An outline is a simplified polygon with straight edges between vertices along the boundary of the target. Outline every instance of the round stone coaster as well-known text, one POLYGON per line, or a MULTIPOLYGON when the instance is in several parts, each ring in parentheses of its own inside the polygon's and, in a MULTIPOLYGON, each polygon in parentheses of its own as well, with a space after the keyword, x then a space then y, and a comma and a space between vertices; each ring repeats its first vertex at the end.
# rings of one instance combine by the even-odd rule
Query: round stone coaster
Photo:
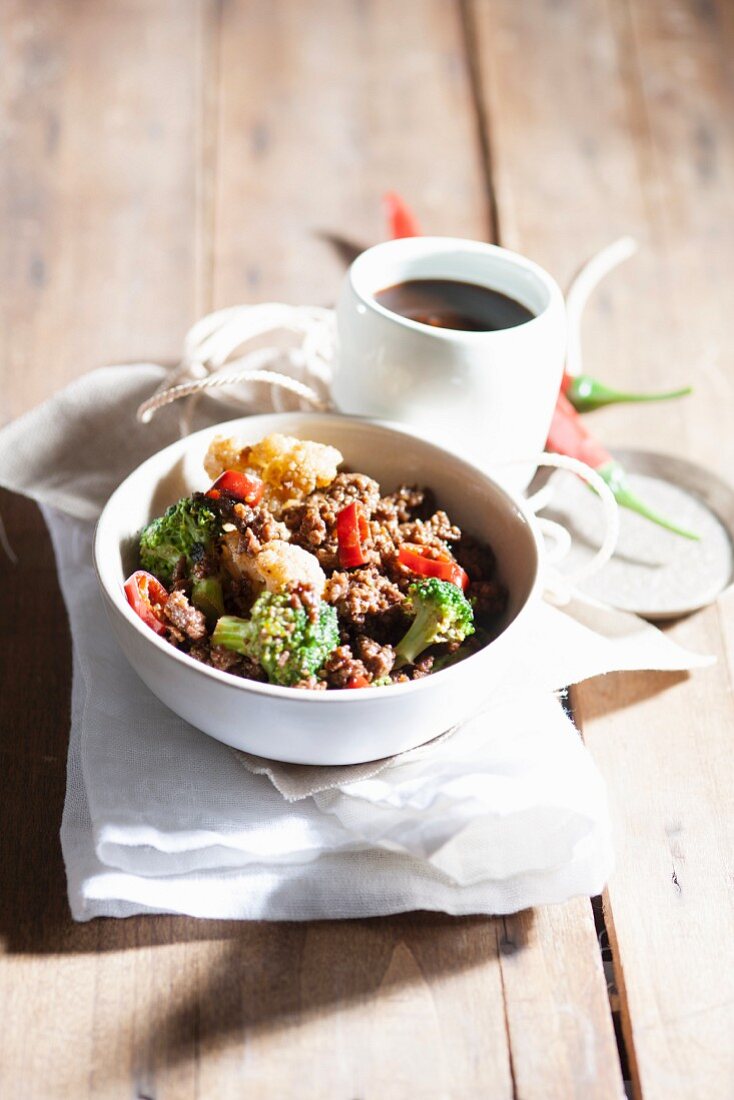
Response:
MULTIPOLYGON (((636 450, 616 451, 615 456, 628 473, 631 488, 646 504, 673 522, 699 535, 698 542, 673 534, 624 508, 620 509, 620 536, 615 555, 598 574, 580 583, 580 589, 603 602, 656 620, 676 618, 711 603, 734 579, 734 489, 716 475, 699 466, 673 456, 636 450)), ((565 526, 572 538, 572 548, 560 567, 569 573, 593 555, 602 540, 602 510, 599 500, 576 476, 559 470, 550 480, 551 500, 541 514, 565 526)))

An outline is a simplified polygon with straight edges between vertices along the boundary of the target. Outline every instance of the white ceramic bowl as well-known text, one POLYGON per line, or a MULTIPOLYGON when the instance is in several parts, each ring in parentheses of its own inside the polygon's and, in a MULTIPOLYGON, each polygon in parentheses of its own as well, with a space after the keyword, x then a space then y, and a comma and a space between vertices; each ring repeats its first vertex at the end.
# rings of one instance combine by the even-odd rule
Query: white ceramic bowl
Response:
POLYGON ((249 417, 222 424, 178 441, 144 462, 114 492, 100 517, 94 543, 95 565, 110 623, 123 652, 144 683, 175 712, 206 733, 241 750, 282 761, 321 765, 338 765, 382 758, 423 744, 473 714, 506 672, 508 641, 539 592, 540 538, 531 516, 510 495, 476 467, 394 425, 356 418, 295 413, 249 417), (453 666, 415 682, 374 689, 315 692, 247 681, 205 666, 156 636, 127 605, 122 582, 137 566, 137 535, 143 526, 181 496, 210 484, 201 462, 214 435, 234 436, 246 445, 274 431, 332 444, 342 452, 347 466, 376 478, 386 494, 404 482, 430 486, 455 523, 489 542, 497 555, 499 574, 511 593, 503 631, 489 646, 453 666))

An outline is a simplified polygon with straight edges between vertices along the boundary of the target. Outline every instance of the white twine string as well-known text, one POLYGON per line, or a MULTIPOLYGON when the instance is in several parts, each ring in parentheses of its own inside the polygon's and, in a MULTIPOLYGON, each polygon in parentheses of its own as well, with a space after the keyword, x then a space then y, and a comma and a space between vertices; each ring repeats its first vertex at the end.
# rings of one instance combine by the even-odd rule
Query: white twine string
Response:
POLYGON ((592 256, 584 265, 573 279, 566 295, 567 337, 567 349, 566 372, 575 377, 583 372, 581 340, 581 326, 582 316, 589 297, 598 284, 616 267, 624 261, 634 255, 638 248, 637 240, 629 236, 625 236, 612 243, 592 256))
POLYGON ((263 383, 286 390, 306 401, 313 407, 322 411, 331 407, 329 402, 321 400, 313 388, 286 375, 270 370, 238 370, 224 375, 210 375, 203 379, 179 384, 169 388, 154 396, 142 404, 137 411, 137 419, 144 423, 148 423, 159 409, 180 399, 209 390, 226 387, 238 383, 263 383))
MULTIPOLYGON (((579 476, 596 491, 602 503, 604 531, 601 545, 591 558, 571 571, 563 573, 552 567, 566 557, 572 546, 571 536, 564 526, 545 518, 537 517, 536 522, 542 534, 549 537, 554 545, 552 550, 547 550, 544 554, 546 593, 555 602, 561 604, 568 602, 574 590, 580 582, 599 572, 612 557, 618 541, 620 521, 618 504, 608 484, 592 467, 574 457, 553 453, 544 453, 502 464, 499 468, 506 469, 518 466, 546 467, 567 470, 579 476)), ((531 511, 537 511, 547 503, 539 493, 526 502, 531 511)))
MULTIPOLYGON (((278 303, 266 303, 261 305, 232 307, 206 315, 190 329, 185 339, 182 359, 149 399, 137 409, 137 419, 147 424, 159 409, 183 398, 196 398, 200 394, 244 384, 259 383, 270 387, 270 397, 277 412, 285 409, 277 394, 287 391, 308 407, 323 411, 333 407, 329 394, 335 345, 334 311, 317 307, 296 307, 278 303), (235 359, 230 357, 256 340, 261 341, 265 336, 271 339, 270 346, 251 349, 235 359), (298 341, 296 346, 285 345, 284 338, 298 341), (281 362, 288 372, 272 368, 281 362)), ((189 432, 193 406, 190 402, 188 412, 181 419, 182 436, 189 432)), ((252 405, 252 397, 230 395, 235 404, 252 405)))

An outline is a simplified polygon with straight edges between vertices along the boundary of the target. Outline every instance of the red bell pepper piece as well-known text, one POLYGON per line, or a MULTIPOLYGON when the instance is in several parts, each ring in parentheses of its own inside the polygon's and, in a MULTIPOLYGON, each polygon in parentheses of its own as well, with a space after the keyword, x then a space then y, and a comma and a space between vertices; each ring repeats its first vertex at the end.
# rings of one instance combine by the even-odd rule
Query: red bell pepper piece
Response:
POLYGON ((466 572, 450 557, 437 558, 428 556, 423 548, 413 545, 402 544, 398 552, 398 561, 411 571, 422 576, 433 577, 453 583, 465 590, 469 582, 469 578, 466 572))
POLYGON ((394 191, 388 191, 382 196, 387 220, 388 235, 389 239, 395 239, 422 235, 422 231, 415 215, 399 194, 394 191))
POLYGON ((629 487, 626 474, 620 463, 615 460, 607 449, 594 438, 563 392, 558 397, 547 442, 547 448, 551 451, 579 459, 594 469, 606 481, 619 505, 633 511, 665 529, 688 539, 697 540, 699 536, 674 524, 647 506, 629 487))
POLYGON ((125 595, 131 607, 147 626, 160 635, 166 632, 166 625, 163 613, 163 608, 168 598, 168 593, 164 586, 151 574, 142 570, 138 570, 131 575, 124 584, 125 595))
POLYGON ((358 502, 352 502, 337 514, 338 561, 343 568, 351 568, 365 564, 366 560, 363 549, 363 543, 369 535, 369 527, 362 505, 358 502))
POLYGON ((255 506, 262 498, 264 491, 264 484, 258 477, 230 469, 223 472, 216 480, 206 495, 213 499, 219 499, 223 493, 251 506, 255 506))
POLYGON ((369 680, 364 676, 360 674, 357 674, 350 679, 346 684, 346 688, 353 689, 365 688, 369 686, 369 680))

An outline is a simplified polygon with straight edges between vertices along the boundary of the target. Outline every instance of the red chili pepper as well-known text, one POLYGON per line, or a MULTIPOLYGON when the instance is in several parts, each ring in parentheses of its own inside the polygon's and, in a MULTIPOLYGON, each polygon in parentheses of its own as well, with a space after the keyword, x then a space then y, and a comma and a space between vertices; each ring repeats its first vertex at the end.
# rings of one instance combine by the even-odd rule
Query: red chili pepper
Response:
POLYGON ((363 550, 363 543, 369 535, 369 527, 362 505, 357 502, 352 502, 339 512, 337 518, 338 559, 341 566, 347 568, 364 565, 366 561, 363 550))
POLYGON ((399 194, 394 191, 388 191, 382 196, 387 220, 388 235, 389 239, 395 239, 422 235, 422 231, 415 215, 399 194))
POLYGON ((124 591, 130 605, 143 622, 159 635, 165 633, 166 625, 163 616, 163 606, 168 598, 168 592, 160 582, 151 574, 142 570, 138 570, 131 575, 124 584, 124 591))
POLYGON ((216 480, 206 495, 213 499, 218 499, 223 493, 251 506, 255 506, 262 498, 264 491, 264 483, 257 477, 230 469, 223 472, 216 480))
POLYGON ((558 397, 547 442, 548 450, 576 458, 590 466, 606 481, 619 505, 633 511, 665 529, 688 539, 697 540, 699 536, 674 524, 650 508, 630 489, 625 471, 605 447, 594 438, 565 395, 561 392, 558 397))
MULTIPOLYGON (((565 371, 547 442, 548 450, 575 457, 595 469, 610 487, 619 505, 637 513, 664 528, 689 539, 696 540, 700 537, 672 523, 648 507, 630 489, 624 469, 587 429, 578 414, 613 403, 664 400, 683 396, 691 392, 690 387, 658 394, 632 394, 613 390, 587 375, 572 376, 565 371)), ((387 214, 389 235, 393 238, 421 235, 421 229, 410 208, 397 192, 387 192, 383 198, 387 214)), ((465 588, 468 580, 464 572, 464 580, 460 581, 447 577, 465 588)), ((421 571, 404 562, 416 572, 421 571)))
POLYGON ((412 545, 402 544, 398 550, 398 561, 413 572, 422 576, 433 577, 451 582, 465 590, 469 582, 469 578, 466 572, 450 557, 436 558, 427 556, 423 548, 412 545))
POLYGON ((369 686, 369 682, 367 678, 361 674, 357 674, 350 679, 346 684, 346 688, 351 689, 365 688, 369 686))

